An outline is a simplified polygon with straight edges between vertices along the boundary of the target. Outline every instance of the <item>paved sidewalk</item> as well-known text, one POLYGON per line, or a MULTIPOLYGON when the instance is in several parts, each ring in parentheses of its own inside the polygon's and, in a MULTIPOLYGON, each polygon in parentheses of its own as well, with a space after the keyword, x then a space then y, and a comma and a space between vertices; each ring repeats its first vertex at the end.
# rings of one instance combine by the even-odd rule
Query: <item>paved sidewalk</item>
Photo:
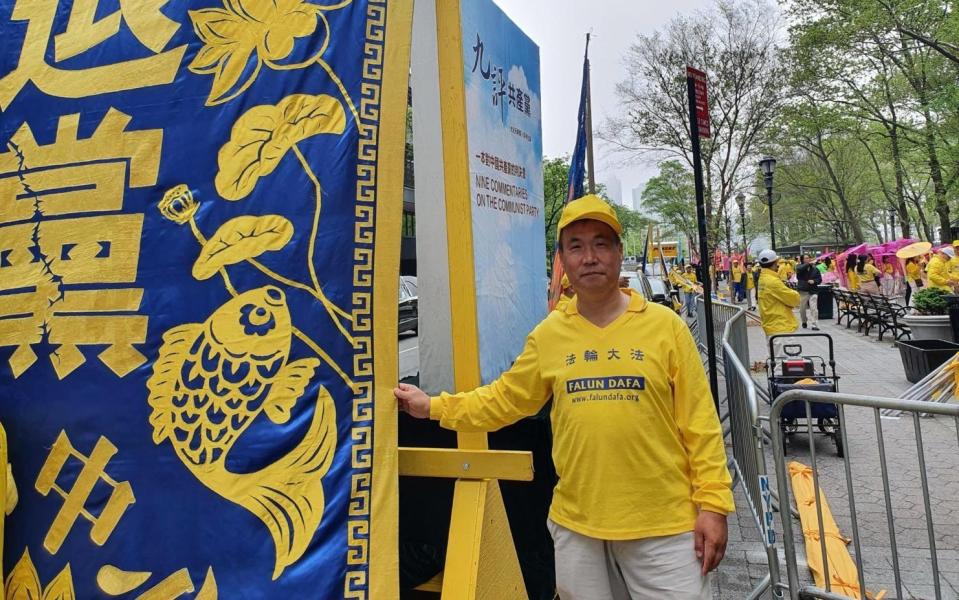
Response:
MULTIPOLYGON (((897 594, 893 575, 891 546, 887 523, 874 412, 870 409, 848 408, 845 412, 849 445, 845 452, 853 475, 856 512, 859 524, 867 590, 874 593, 886 589, 886 599, 901 598, 936 599, 931 573, 931 562, 912 417, 881 419, 891 483, 891 501, 902 576, 903 596, 897 594)), ((941 598, 959 600, 959 468, 959 445, 955 422, 941 418, 920 418, 926 460, 939 566, 941 573, 941 598)), ((888 337, 882 342, 835 324, 835 320, 821 323, 822 331, 833 337, 841 391, 856 394, 896 397, 912 385, 906 380, 897 348, 888 337)), ((768 571, 765 553, 759 541, 759 534, 742 491, 736 487, 737 515, 730 518, 730 539, 727 556, 713 580, 717 598, 742 600, 768 571)), ((817 435, 814 440, 822 490, 843 534, 850 537, 852 532, 843 460, 836 457, 833 440, 817 435)), ((792 436, 786 459, 811 464, 806 432, 792 436)), ((753 361, 765 360, 765 339, 759 326, 749 326, 750 355, 753 361)), ((799 540, 799 576, 811 583, 811 575, 805 565, 798 520, 793 520, 793 533, 799 540)), ((804 351, 825 355, 825 342, 805 340, 804 351)), ((767 468, 775 481, 772 453, 767 449, 767 468)), ((758 385, 765 387, 765 373, 753 373, 758 385)), ((776 520, 777 533, 781 544, 781 520, 776 520)), ((768 415, 768 405, 760 409, 768 415)))

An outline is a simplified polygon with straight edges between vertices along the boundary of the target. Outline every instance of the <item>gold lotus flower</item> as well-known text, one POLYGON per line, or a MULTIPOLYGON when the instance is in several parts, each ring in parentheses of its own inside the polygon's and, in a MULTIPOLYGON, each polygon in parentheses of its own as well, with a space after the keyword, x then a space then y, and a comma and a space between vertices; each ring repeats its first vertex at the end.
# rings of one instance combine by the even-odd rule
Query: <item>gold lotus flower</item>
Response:
POLYGON ((210 106, 229 101, 245 91, 255 80, 262 65, 278 70, 303 67, 323 54, 329 42, 330 27, 323 11, 338 8, 350 2, 344 2, 334 6, 319 6, 299 0, 223 0, 224 8, 212 8, 189 11, 195 33, 205 43, 188 67, 190 71, 199 74, 213 74, 213 84, 206 104, 210 106), (322 45, 313 57, 301 64, 276 64, 291 54, 296 39, 312 35, 317 28, 317 18, 324 26, 322 45))
POLYGON ((198 209, 199 203, 194 198, 191 190, 184 184, 180 184, 168 190, 164 195, 163 199, 158 203, 158 207, 162 215, 169 220, 179 225, 183 225, 191 220, 198 209))

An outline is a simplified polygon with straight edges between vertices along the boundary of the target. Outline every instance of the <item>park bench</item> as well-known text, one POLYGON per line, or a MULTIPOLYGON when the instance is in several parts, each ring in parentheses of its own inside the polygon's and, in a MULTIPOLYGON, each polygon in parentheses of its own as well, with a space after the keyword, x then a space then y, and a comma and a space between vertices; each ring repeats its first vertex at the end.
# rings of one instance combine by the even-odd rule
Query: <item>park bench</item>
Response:
POLYGON ((857 292, 860 308, 860 317, 857 331, 868 336, 871 330, 875 327, 881 327, 885 316, 877 300, 880 296, 867 293, 857 292))
POLYGON ((859 332, 869 335, 874 328, 878 330, 878 339, 881 341, 886 333, 892 333, 895 339, 911 338, 911 332, 906 324, 901 322, 901 318, 906 315, 907 308, 892 301, 886 296, 855 292, 838 288, 834 292, 837 302, 837 325, 845 323, 847 330, 855 323, 859 332))
POLYGON ((854 321, 859 325, 862 320, 862 302, 858 294, 854 292, 840 288, 834 289, 834 294, 837 300, 837 325, 842 325, 844 320, 847 329, 851 327, 854 321))
POLYGON ((879 317, 876 322, 878 329, 878 338, 881 342, 885 333, 892 333, 895 340, 899 340, 903 338, 911 339, 911 331, 908 326, 901 322, 900 319, 907 314, 907 308, 890 300, 887 296, 873 296, 872 301, 879 317))

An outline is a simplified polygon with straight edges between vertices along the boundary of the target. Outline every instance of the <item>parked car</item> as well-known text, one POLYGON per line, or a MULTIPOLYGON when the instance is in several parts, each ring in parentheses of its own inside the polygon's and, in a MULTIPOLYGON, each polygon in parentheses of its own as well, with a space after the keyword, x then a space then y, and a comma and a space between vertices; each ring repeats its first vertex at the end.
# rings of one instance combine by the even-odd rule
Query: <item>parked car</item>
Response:
POLYGON ((653 293, 653 301, 674 309, 679 314, 681 307, 681 302, 678 290, 673 290, 668 283, 658 276, 646 276, 653 293))
POLYGON ((418 328, 418 308, 417 279, 413 276, 400 276, 399 285, 399 302, 398 333, 416 332, 418 328))
POLYGON ((648 300, 668 307, 672 309, 674 308, 667 286, 663 280, 657 277, 650 277, 645 274, 638 271, 623 271, 620 276, 627 278, 629 287, 639 292, 648 300))

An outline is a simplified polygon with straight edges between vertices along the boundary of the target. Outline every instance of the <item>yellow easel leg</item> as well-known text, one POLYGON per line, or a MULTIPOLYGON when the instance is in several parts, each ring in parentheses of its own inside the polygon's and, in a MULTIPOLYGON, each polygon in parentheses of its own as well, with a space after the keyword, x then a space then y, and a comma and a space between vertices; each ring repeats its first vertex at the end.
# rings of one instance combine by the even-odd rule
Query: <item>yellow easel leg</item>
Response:
POLYGON ((442 598, 462 600, 525 600, 527 596, 524 582, 510 531, 503 501, 497 481, 493 480, 461 480, 455 483, 450 529, 449 543, 443 580, 442 598))

